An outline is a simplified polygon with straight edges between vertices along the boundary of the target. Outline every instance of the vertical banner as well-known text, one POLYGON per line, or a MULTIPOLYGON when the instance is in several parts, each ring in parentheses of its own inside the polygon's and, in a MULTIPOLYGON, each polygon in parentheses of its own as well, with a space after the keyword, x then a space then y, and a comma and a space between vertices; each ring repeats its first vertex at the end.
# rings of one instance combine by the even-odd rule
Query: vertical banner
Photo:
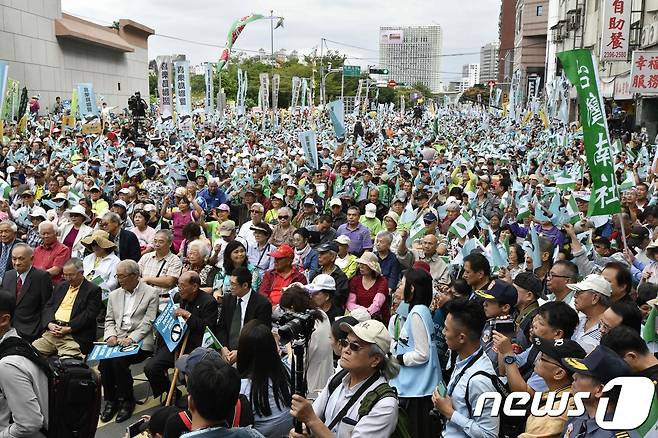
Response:
POLYGON ((95 95, 93 89, 93 85, 90 83, 82 83, 77 85, 78 96, 79 114, 82 121, 90 121, 100 116, 97 108, 95 95))
POLYGON ((620 203, 615 175, 608 130, 603 102, 598 89, 598 75, 593 53, 588 49, 579 49, 558 53, 558 57, 563 65, 565 73, 570 82, 576 87, 578 94, 580 113, 587 159, 593 182, 593 187, 588 212, 589 216, 612 214, 620 212, 620 203))
POLYGON ((316 136, 315 131, 311 130, 307 130, 309 131, 299 132, 298 137, 303 149, 305 157, 309 165, 315 166, 315 169, 319 169, 317 148, 316 141, 316 136))
POLYGON ((331 102, 326 105, 329 116, 331 121, 337 138, 344 138, 346 133, 344 119, 344 102, 341 100, 337 100, 332 102, 331 102))
POLYGON ((569 111, 570 89, 570 85, 564 76, 564 72, 563 74, 559 79, 558 91, 560 98, 559 117, 562 122, 566 125, 569 121, 569 111))
MULTIPOLYGON (((8 62, 0 61, 0 111, 5 107, 5 102, 7 93, 8 73, 9 67, 8 62)), ((0 113, 0 120, 2 116, 0 113)), ((0 137, 0 142, 2 140, 0 137)))
POLYGON ((278 101, 280 82, 280 75, 275 73, 272 77, 272 109, 275 113, 278 109, 278 101))
POLYGON ((225 92, 221 91, 217 93, 217 111, 220 119, 224 119, 223 118, 225 114, 226 104, 226 96, 225 92))
POLYGON ((14 79, 8 78, 6 88, 4 103, 0 117, 4 120, 13 120, 17 109, 16 107, 19 101, 20 96, 19 93, 20 89, 19 86, 19 82, 14 79))
POLYGON ((357 116, 360 112, 361 101, 361 97, 363 86, 363 79, 359 79, 358 84, 357 93, 355 99, 354 105, 354 109, 353 113, 357 116))
POLYGON ((600 56, 600 61, 626 61, 628 54, 630 32, 631 18, 632 0, 603 0, 603 13, 602 32, 600 56))
POLYGON ((158 102, 160 109, 160 115, 163 123, 172 119, 173 112, 171 88, 171 56, 157 56, 156 61, 158 68, 158 80, 157 84, 158 96, 158 102))
POLYGON ((292 85, 291 108, 292 112, 296 109, 299 97, 299 93, 301 86, 301 80, 299 77, 293 76, 292 79, 292 85))
POLYGON ((404 96, 400 96, 400 112, 401 116, 404 116, 405 110, 405 101, 404 96))
POLYGON ((303 78, 301 84, 301 104, 302 110, 306 107, 308 88, 308 83, 306 78, 303 78))
POLYGON ((268 73, 259 73, 259 80, 261 92, 261 102, 259 102, 261 108, 264 112, 269 109, 269 77, 268 73))
POLYGON ((516 105, 518 104, 517 99, 518 89, 520 85, 520 80, 521 72, 518 70, 514 72, 510 86, 509 93, 509 100, 508 117, 513 120, 517 120, 517 116, 516 105))
POLYGON ((190 100, 191 96, 190 92, 189 73, 189 61, 186 60, 182 61, 174 61, 175 82, 176 104, 176 110, 177 122, 179 129, 186 130, 191 130, 191 104, 190 100))
POLYGON ((213 100, 214 96, 213 71, 213 64, 209 62, 205 64, 205 86, 206 90, 205 101, 205 114, 212 114, 214 108, 214 104, 213 100))
POLYGON ((527 100, 529 104, 532 100, 536 100, 539 96, 540 84, 541 78, 538 76, 528 76, 528 89, 527 100))

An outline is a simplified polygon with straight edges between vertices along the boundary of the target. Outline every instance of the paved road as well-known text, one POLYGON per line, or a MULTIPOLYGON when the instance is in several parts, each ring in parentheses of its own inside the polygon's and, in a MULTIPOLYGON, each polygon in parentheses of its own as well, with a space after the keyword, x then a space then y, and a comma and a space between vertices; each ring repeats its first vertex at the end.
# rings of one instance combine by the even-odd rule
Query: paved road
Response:
MULTIPOLYGON (((143 363, 132 366, 131 368, 134 379, 134 391, 136 399, 144 404, 138 404, 132 418, 124 422, 118 424, 113 420, 107 423, 102 423, 99 419, 98 427, 95 438, 123 438, 127 427, 131 424, 139 420, 140 416, 151 414, 161 403, 159 399, 153 399, 146 376, 143 373, 143 363)), ((181 385, 180 389, 184 389, 181 385)))

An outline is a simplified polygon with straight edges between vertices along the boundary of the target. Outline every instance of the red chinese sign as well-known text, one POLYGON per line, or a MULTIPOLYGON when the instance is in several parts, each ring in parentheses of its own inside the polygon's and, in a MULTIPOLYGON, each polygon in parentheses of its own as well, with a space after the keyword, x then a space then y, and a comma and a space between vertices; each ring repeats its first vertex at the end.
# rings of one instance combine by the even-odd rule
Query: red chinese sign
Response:
POLYGON ((631 69, 630 88, 630 93, 638 93, 642 95, 658 95, 658 51, 634 51, 633 56, 631 69))
POLYGON ((628 54, 628 45, 630 26, 631 0, 603 0, 604 13, 600 57, 600 61, 626 61, 628 54))

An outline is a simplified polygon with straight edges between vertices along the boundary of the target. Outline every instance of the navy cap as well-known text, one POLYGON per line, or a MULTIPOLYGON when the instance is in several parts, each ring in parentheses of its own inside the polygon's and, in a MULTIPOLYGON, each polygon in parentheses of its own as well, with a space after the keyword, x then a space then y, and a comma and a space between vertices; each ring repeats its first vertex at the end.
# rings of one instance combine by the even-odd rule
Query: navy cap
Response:
POLYGON ((434 222, 438 220, 436 216, 433 212, 427 212, 423 217, 423 219, 425 223, 429 223, 434 222))
POLYGON ((320 245, 315 248, 318 253, 323 252, 331 251, 336 252, 338 252, 338 246, 334 241, 330 241, 320 245))
POLYGON ((175 367, 179 369, 184 375, 190 375, 196 365, 203 360, 211 360, 224 361, 223 357, 216 351, 210 348, 198 347, 188 354, 185 354, 179 357, 175 362, 175 367))
POLYGON ((513 283, 521 288, 529 291, 539 298, 546 300, 547 298, 544 292, 544 286, 542 282, 534 273, 530 272, 521 272, 514 278, 513 283))
POLYGON ((631 370, 624 360, 617 355, 613 350, 603 345, 598 345, 593 351, 583 358, 579 358, 571 357, 560 360, 566 368, 573 373, 576 373, 593 377, 600 381, 604 385, 615 378, 622 376, 627 376, 631 374, 631 370))
POLYGON ((518 298, 518 294, 513 285, 502 280, 496 280, 490 282, 488 290, 477 290, 476 294, 484 299, 496 301, 501 305, 508 304, 512 306, 516 305, 518 298))
POLYGON ((570 339, 546 339, 536 337, 533 342, 537 349, 545 355, 558 361, 567 358, 574 358, 581 359, 586 356, 585 350, 576 342, 570 339))

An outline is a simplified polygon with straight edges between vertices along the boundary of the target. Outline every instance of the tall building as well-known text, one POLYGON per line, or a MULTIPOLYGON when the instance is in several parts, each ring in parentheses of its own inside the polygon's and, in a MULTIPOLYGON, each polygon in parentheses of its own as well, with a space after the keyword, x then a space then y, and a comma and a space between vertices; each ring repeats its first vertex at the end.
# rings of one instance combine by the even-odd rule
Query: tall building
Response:
POLYGON ((497 81, 498 63, 498 54, 499 42, 493 42, 481 47, 480 54, 480 82, 485 84, 491 80, 497 81))
POLYGON ((469 87, 473 86, 480 83, 480 65, 476 63, 472 63, 463 65, 462 70, 462 75, 469 87))
POLYGON ((442 32, 440 26, 436 25, 429 26, 380 27, 379 48, 379 67, 387 68, 389 72, 388 78, 409 85, 419 82, 425 85, 433 92, 440 92, 441 88, 440 67, 440 61, 442 41, 442 32))
POLYGON ((142 96, 148 100, 149 86, 148 77, 148 37, 156 32, 152 29, 129 19, 119 19, 117 27, 106 27, 62 12, 61 0, 42 1, 8 2, 0 2, 0 17, 4 17, 4 25, 0 25, 0 59, 9 62, 8 76, 28 88, 30 95, 40 95, 41 111, 52 108, 57 95, 63 100, 70 99, 73 88, 79 83, 92 83, 97 98, 102 95, 109 106, 126 107, 128 98, 136 91, 140 91, 142 96))
POLYGON ((548 0, 517 0, 516 9, 513 71, 521 71, 520 93, 524 101, 527 99, 528 78, 532 76, 539 77, 539 90, 544 89, 545 79, 545 67, 548 29, 548 0))
POLYGON ((499 40, 497 81, 502 87, 504 91, 508 91, 513 72, 514 52, 515 27, 516 7, 516 0, 501 0, 501 9, 499 17, 499 40))

